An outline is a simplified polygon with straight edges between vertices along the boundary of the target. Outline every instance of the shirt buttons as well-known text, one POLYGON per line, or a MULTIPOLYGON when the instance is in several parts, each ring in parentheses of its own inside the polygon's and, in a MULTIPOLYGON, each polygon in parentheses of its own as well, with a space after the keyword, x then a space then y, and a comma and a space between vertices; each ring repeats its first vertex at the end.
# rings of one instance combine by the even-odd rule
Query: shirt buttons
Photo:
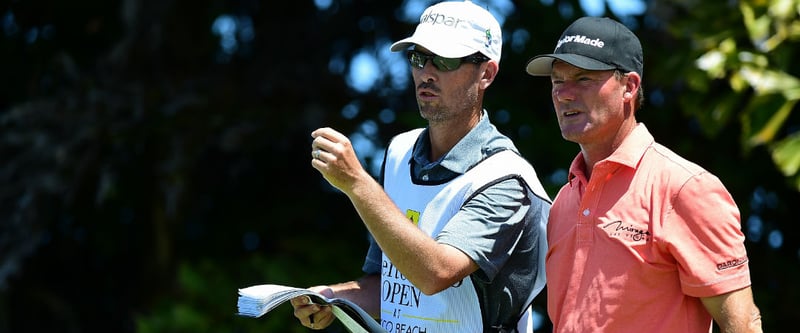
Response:
POLYGON ((582 212, 583 216, 589 216, 590 212, 590 210, 588 209, 586 209, 582 212))

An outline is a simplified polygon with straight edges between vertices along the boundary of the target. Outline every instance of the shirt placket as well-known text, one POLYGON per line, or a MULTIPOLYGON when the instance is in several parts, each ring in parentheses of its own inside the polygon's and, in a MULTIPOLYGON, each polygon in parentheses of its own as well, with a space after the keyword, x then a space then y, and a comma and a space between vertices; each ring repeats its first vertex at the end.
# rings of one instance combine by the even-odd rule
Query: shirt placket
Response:
POLYGON ((584 190, 581 200, 580 209, 578 213, 577 238, 578 244, 588 244, 592 242, 592 237, 594 230, 595 210, 598 204, 603 185, 599 182, 590 180, 584 190))
POLYGON ((596 229, 596 223, 598 211, 604 187, 608 183, 615 172, 616 167, 610 163, 599 163, 594 169, 592 175, 581 196, 578 224, 577 238, 578 244, 585 243, 591 243, 593 234, 596 229))

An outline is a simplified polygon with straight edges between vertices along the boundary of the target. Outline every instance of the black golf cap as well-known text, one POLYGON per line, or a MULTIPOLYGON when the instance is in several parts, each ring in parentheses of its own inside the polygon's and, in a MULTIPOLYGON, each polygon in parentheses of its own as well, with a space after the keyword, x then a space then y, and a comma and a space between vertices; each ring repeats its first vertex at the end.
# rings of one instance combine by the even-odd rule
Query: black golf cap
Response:
POLYGON ((551 76, 553 60, 558 59, 580 68, 588 70, 611 70, 618 69, 624 72, 636 72, 643 77, 643 54, 639 39, 625 26, 619 22, 609 18, 593 17, 582 17, 577 20, 567 27, 560 37, 553 53, 538 55, 532 58, 526 66, 527 73, 533 76, 551 76))

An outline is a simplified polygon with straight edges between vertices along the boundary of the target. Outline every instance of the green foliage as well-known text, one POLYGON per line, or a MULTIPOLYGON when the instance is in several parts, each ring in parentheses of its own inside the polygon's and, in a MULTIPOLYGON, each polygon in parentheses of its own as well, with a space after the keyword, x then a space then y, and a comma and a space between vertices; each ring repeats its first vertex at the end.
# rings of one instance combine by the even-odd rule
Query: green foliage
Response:
MULTIPOLYGON (((307 332, 293 316, 291 307, 287 304, 282 305, 260 318, 251 318, 236 315, 237 290, 254 284, 271 283, 285 284, 303 287, 327 281, 345 280, 355 269, 350 256, 352 251, 340 244, 331 248, 342 249, 342 263, 332 262, 328 256, 313 255, 310 248, 283 252, 290 255, 282 255, 278 253, 269 257, 254 255, 228 265, 206 259, 193 263, 186 262, 179 265, 175 280, 175 285, 169 293, 156 297, 154 305, 136 315, 136 332, 143 333, 172 332, 190 332, 194 333, 231 331, 231 327, 240 332, 307 332), (302 256, 308 256, 309 267, 315 267, 313 274, 301 274, 296 263, 303 262, 302 256), (242 279, 234 279, 237 275, 242 279)), ((330 332, 343 329, 337 325, 332 326, 330 332)))
POLYGON ((703 132, 703 138, 687 137, 687 145, 667 144, 718 174, 732 191, 742 210, 743 229, 747 234, 756 303, 761 307, 765 332, 775 330, 781 318, 788 313, 781 308, 788 305, 775 294, 796 295, 799 289, 785 286, 781 281, 799 278, 797 269, 786 270, 777 275, 769 273, 776 266, 788 265, 797 268, 797 229, 791 217, 779 215, 781 211, 791 211, 800 189, 798 130, 800 116, 797 111, 798 79, 795 75, 800 69, 796 61, 797 41, 800 37, 797 20, 800 0, 766 1, 738 1, 735 6, 728 2, 692 2, 691 6, 678 5, 658 14, 668 25, 668 30, 680 52, 659 54, 645 62, 671 64, 666 68, 657 68, 655 75, 660 84, 674 80, 675 95, 684 114, 697 123, 697 130, 703 132), (691 154, 688 146, 706 146, 704 153, 691 154), (787 188, 776 194, 764 188, 787 188), (730 142, 737 142, 735 152, 730 142), (790 264, 777 258, 787 258, 790 264))
POLYGON ((154 307, 143 313, 138 315, 136 321, 137 332, 145 333, 166 332, 217 332, 222 331, 233 322, 233 306, 236 302, 235 286, 232 280, 212 262, 206 262, 195 265, 180 264, 177 272, 176 291, 167 297, 158 299, 154 307), (227 313, 227 316, 220 316, 227 313))
MULTIPOLYGON (((740 115, 742 130, 741 147, 745 154, 755 147, 765 145, 772 150, 773 160, 786 177, 793 178, 799 174, 788 156, 800 156, 800 149, 793 145, 772 145, 773 142, 784 140, 793 133, 785 129, 800 96, 800 80, 790 73, 797 72, 794 57, 796 46, 791 42, 800 40, 800 26, 797 21, 800 0, 778 1, 739 1, 739 12, 734 17, 741 18, 740 22, 735 21, 725 29, 717 30, 682 21, 673 24, 678 27, 692 25, 687 29, 672 28, 675 32, 693 29, 697 40, 702 42, 692 44, 692 53, 698 54, 693 63, 686 63, 687 71, 693 73, 688 81, 695 91, 706 94, 707 97, 687 97, 682 106, 687 113, 698 119, 707 135, 714 136, 730 121, 733 115, 740 115), (697 75, 693 67, 705 72, 704 76, 697 75), (727 81, 728 87, 718 86, 720 80, 727 81), (780 152, 774 151, 774 147, 782 147, 780 152), (702 102, 709 99, 713 106, 702 102)), ((713 17, 702 17, 697 21, 707 22, 713 17)), ((710 14, 711 11, 692 11, 696 13, 710 14)), ((727 12, 737 13, 730 8, 727 12)))
POLYGON ((776 142, 772 148, 773 156, 784 175, 788 176, 797 175, 798 171, 800 168, 800 154, 797 152, 800 151, 800 133, 795 133, 780 141, 776 142))
POLYGON ((779 96, 780 95, 757 95, 750 98, 740 115, 741 118, 743 137, 742 147, 747 151, 757 146, 772 142, 778 134, 781 126, 784 122, 795 103, 787 101, 779 96))
MULTIPOLYGON (((237 288, 267 282, 307 286, 357 278, 366 248, 366 231, 346 198, 328 186, 309 164, 310 130, 328 125, 353 134, 364 123, 375 124, 378 146, 396 133, 422 124, 409 86, 394 88, 386 75, 373 90, 359 93, 345 84, 351 57, 366 49, 384 55, 388 42, 406 36, 414 25, 402 20, 399 2, 337 2, 323 10, 306 1, 287 2, 283 12, 266 3, 246 2, 133 0, 124 2, 89 0, 80 2, 17 1, 4 7, 4 39, 0 39, 0 63, 6 84, 0 96, 0 150, 3 154, 0 197, 0 287, 0 332, 305 332, 285 305, 262 319, 235 316, 237 288), (236 34, 237 53, 222 52, 220 37, 209 30, 222 14, 238 19, 237 24, 252 23, 252 40, 236 34), (383 109, 394 111, 394 121, 377 120, 383 109), (359 112, 344 118, 341 110, 357 104, 359 112)), ((646 107, 637 114, 660 142, 719 175, 741 207, 757 300, 764 314, 765 332, 797 314, 799 227, 792 206, 800 199, 800 150, 797 77, 798 1, 681 1, 649 1, 646 15, 625 18, 644 42, 646 107), (776 248, 767 239, 782 239, 776 248)), ((578 0, 548 5, 546 1, 515 1, 504 22, 506 39, 500 73, 487 94, 485 106, 500 129, 514 139, 522 154, 533 163, 551 196, 566 181, 564 172, 579 148, 561 138, 552 108, 549 79, 526 76, 523 68, 532 55, 550 52, 564 26, 582 14, 578 0)), ((383 57, 379 68, 387 72, 397 70, 383 57)))

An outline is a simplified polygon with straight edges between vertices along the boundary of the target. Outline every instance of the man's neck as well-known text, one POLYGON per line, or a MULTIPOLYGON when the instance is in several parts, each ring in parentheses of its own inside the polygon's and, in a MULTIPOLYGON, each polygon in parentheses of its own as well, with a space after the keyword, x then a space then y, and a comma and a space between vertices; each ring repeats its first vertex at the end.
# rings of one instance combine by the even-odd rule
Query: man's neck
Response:
POLYGON ((584 143, 580 144, 581 150, 585 163, 585 171, 587 179, 591 178, 592 171, 595 165, 601 161, 606 159, 612 155, 622 144, 627 137, 632 133, 636 126, 635 121, 632 125, 624 126, 620 128, 616 135, 605 142, 593 143, 584 143))
POLYGON ((452 119, 444 122, 430 123, 428 127, 429 133, 429 138, 431 145, 431 152, 430 161, 436 161, 448 152, 475 127, 477 126, 480 121, 482 112, 477 112, 468 117, 452 119))

